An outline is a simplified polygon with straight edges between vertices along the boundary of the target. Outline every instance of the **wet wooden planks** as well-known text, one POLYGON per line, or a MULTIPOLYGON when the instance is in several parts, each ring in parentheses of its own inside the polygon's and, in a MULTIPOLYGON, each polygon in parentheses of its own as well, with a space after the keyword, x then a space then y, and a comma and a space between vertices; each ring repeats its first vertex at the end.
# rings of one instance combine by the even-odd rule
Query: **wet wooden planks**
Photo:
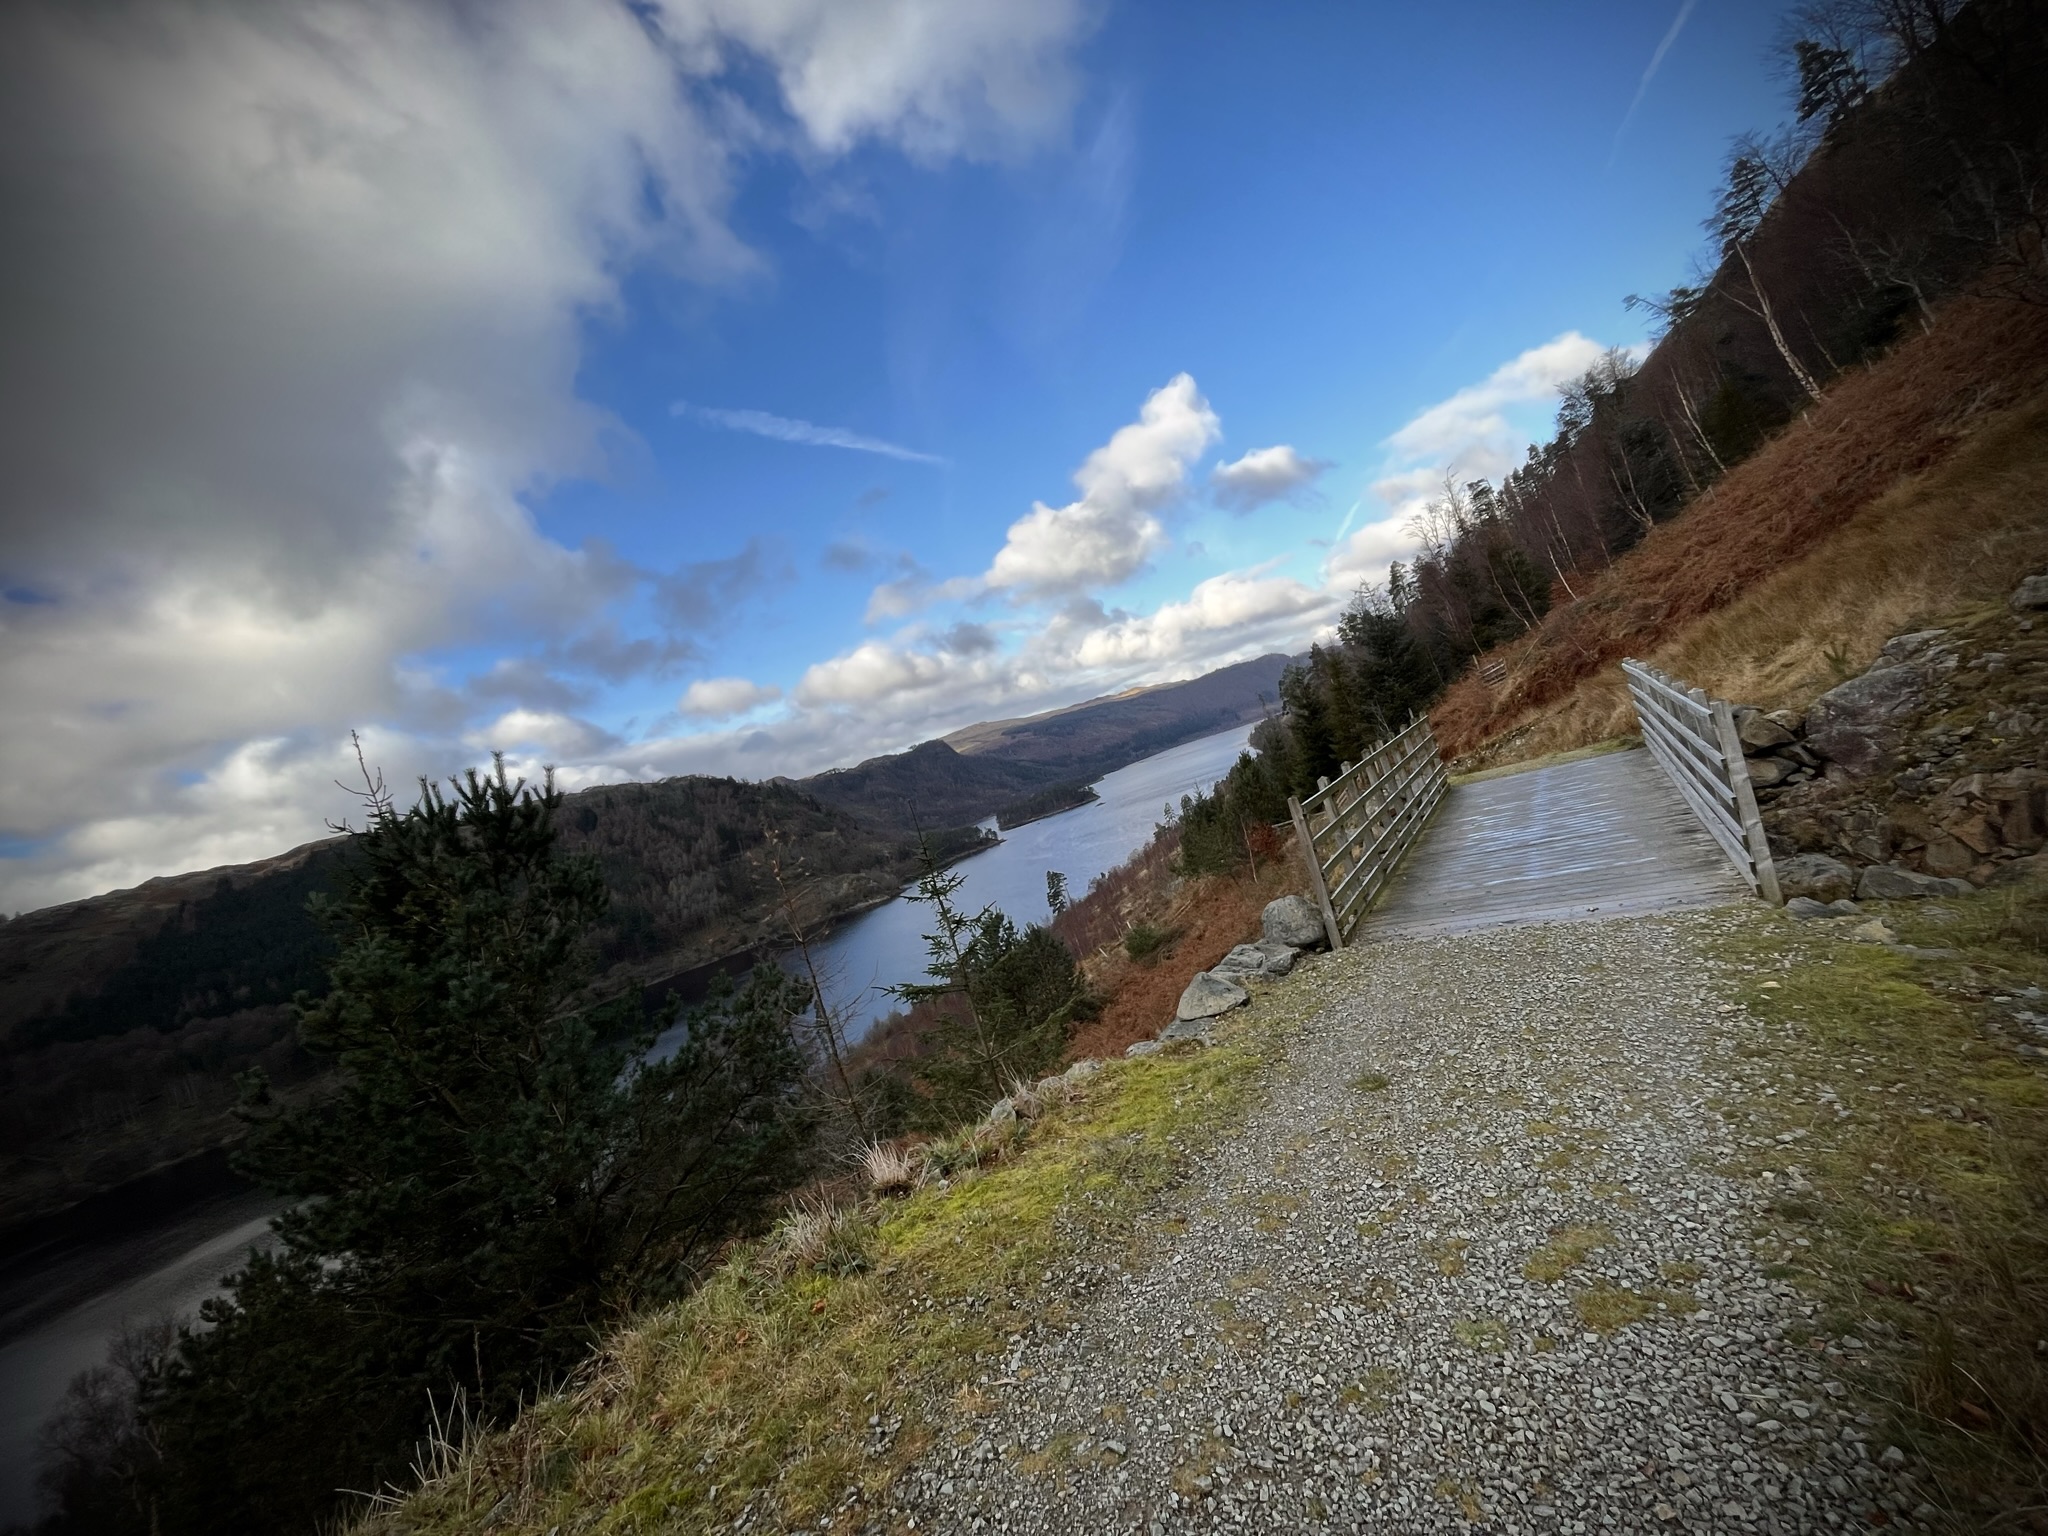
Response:
POLYGON ((1362 924, 1354 942, 1454 932, 1501 924, 1623 915, 1725 904, 1749 891, 1645 750, 1634 750, 1451 788, 1433 823, 1413 849, 1383 902, 1362 924))

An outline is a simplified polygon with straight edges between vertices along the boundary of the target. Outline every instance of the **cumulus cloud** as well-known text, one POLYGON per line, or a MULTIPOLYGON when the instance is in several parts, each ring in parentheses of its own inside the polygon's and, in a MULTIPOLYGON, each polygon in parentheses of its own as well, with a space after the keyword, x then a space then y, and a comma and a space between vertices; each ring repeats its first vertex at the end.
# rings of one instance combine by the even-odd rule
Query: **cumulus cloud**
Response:
MULTIPOLYGON (((263 854, 316 834, 337 809, 347 727, 367 723, 395 781, 461 761, 473 734, 512 730, 567 751, 577 686, 563 670, 613 678, 685 660, 688 641, 620 634, 614 613, 646 584, 600 547, 566 548, 534 524, 527 497, 603 467, 607 417, 576 394, 586 320, 621 310, 625 278, 650 269, 705 286, 746 280, 764 265, 726 220, 744 158, 783 149, 813 162, 868 142, 924 157, 998 154, 1059 126, 1072 95, 1071 48, 1087 22, 1077 2, 1017 7, 986 0, 656 0, 510 0, 480 8, 446 0, 330 0, 316 7, 202 0, 20 1, 0 14, 0 186, 13 216, 0 264, 9 346, 0 350, 2 586, 51 600, 0 603, 0 681, 14 727, 0 743, 0 831, 38 850, 0 875, 7 905, 60 899, 171 869, 263 854), (465 694, 420 657, 508 646, 538 660, 465 694)), ((657 589, 677 623, 719 594, 681 575, 657 589)), ((624 753, 585 735, 578 752, 624 753)))
POLYGON ((1119 429, 1104 446, 1095 450, 1073 476, 1081 497, 1057 509, 1038 502, 1031 513, 1014 523, 983 579, 988 587, 1021 595, 1042 596, 1112 585, 1136 573, 1165 543, 1165 530, 1156 514, 1185 493, 1189 468, 1220 434, 1220 424, 1190 375, 1182 372, 1145 401, 1138 420, 1119 429))
POLYGON ((771 685, 761 685, 739 676, 695 680, 688 687, 678 705, 680 712, 694 718, 710 720, 725 719, 744 714, 782 697, 781 689, 771 685))
POLYGON ((1241 513, 1300 493, 1331 467, 1327 461, 1304 457, 1288 444, 1251 450, 1237 460, 1216 466, 1211 475, 1219 504, 1241 513))
POLYGON ((1166 603, 1148 615, 1121 617, 1080 634, 1071 648, 1073 659, 1082 667, 1105 668, 1200 659, 1211 666, 1235 654, 1252 654, 1284 635, 1294 643, 1336 606, 1330 594, 1289 578, 1234 571, 1201 581, 1184 601, 1166 603))
POLYGON ((753 409, 724 409, 693 406, 683 401, 671 406, 671 414, 685 416, 718 428, 802 445, 831 447, 874 454, 910 462, 944 464, 946 459, 843 428, 819 425, 797 418, 788 418, 753 409))
POLYGON ((1389 447, 1404 460, 1428 459, 1446 463, 1473 449, 1497 443, 1513 435, 1503 411, 1511 405, 1553 401, 1564 386, 1594 366, 1606 349, 1573 330, 1524 352, 1499 367, 1480 384, 1468 386, 1414 416, 1387 439, 1389 447))
POLYGON ((903 695, 936 687, 953 675, 947 655, 907 649, 883 641, 870 641, 847 653, 807 668, 794 691, 797 702, 809 706, 834 705, 864 705, 897 699, 903 695))

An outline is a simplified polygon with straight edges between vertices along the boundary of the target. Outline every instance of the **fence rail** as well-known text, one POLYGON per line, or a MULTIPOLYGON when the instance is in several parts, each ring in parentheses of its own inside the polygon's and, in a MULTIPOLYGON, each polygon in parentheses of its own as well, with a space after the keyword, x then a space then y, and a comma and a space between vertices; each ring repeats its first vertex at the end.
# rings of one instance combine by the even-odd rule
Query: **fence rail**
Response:
POLYGON ((1318 790, 1303 801, 1290 797, 1288 808, 1309 869, 1331 947, 1340 950, 1388 882, 1443 797, 1448 779, 1426 718, 1419 717, 1402 731, 1369 751, 1357 765, 1346 764, 1336 780, 1320 779, 1318 790))
POLYGON ((1779 905, 1782 899, 1731 706, 1646 664, 1628 658, 1621 663, 1646 745, 1695 815, 1754 891, 1766 900, 1779 905))

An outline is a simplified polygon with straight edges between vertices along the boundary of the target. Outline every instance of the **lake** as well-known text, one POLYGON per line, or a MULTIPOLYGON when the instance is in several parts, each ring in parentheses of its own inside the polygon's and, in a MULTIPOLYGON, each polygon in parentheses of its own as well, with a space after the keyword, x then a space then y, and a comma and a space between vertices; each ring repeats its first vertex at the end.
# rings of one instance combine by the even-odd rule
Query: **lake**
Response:
MULTIPOLYGON (((1079 898, 1097 876, 1116 866, 1150 839, 1156 826, 1185 794, 1205 789, 1222 777, 1245 749, 1252 727, 1245 725, 1173 748, 1125 767, 1095 782, 1099 800, 1005 832, 1001 843, 954 866, 965 881, 954 899, 965 913, 995 904, 1020 925, 1047 920, 1046 873, 1056 869, 1066 876, 1070 897, 1079 898)), ((929 906, 900 898, 849 921, 814 949, 828 997, 855 1039, 896 1005, 884 992, 888 986, 925 979, 927 956, 924 934, 935 926, 929 906)))
MULTIPOLYGON (((279 1204, 230 1181, 197 1202, 158 1190, 147 1215, 134 1219, 83 1207, 48 1253, 17 1255, 16 1298, 30 1303, 38 1285, 62 1288, 77 1301, 51 1316, 46 1305, 35 1322, 0 1346, 0 1526, 32 1518, 35 1432, 75 1373, 103 1361, 107 1346, 125 1325, 166 1313, 189 1317, 254 1244, 268 1240, 267 1220, 279 1204)), ((1021 925, 1047 918, 1045 872, 1061 870, 1073 897, 1148 841, 1156 825, 1183 795, 1206 788, 1228 771, 1249 740, 1247 724, 1145 758, 1097 781, 1098 801, 1014 829, 997 845, 954 866, 965 880, 956 898, 965 912, 995 903, 1021 925)), ((895 1005, 883 989, 923 978, 927 958, 923 933, 932 926, 930 909, 900 897, 844 923, 814 949, 830 997, 856 1038, 895 1005)))

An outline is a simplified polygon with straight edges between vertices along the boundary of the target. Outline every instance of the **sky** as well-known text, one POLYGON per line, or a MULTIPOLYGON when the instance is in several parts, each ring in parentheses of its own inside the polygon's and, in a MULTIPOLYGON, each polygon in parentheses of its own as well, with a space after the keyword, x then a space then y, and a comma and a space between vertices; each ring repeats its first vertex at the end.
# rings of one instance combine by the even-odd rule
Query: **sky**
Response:
POLYGON ((17 0, 0 15, 0 293, 9 341, 0 358, 0 910, 16 911, 288 849, 355 813, 356 751, 398 787, 503 754, 519 771, 554 765, 564 786, 677 774, 804 775, 948 732, 1312 643, 1357 589, 1411 551, 1405 521, 1445 474, 1496 477, 1551 431, 1558 387, 1644 331, 1622 296, 1684 282, 1728 139, 1786 115, 1769 56, 1780 7, 1744 1, 1410 5, 1120 0, 17 0))

